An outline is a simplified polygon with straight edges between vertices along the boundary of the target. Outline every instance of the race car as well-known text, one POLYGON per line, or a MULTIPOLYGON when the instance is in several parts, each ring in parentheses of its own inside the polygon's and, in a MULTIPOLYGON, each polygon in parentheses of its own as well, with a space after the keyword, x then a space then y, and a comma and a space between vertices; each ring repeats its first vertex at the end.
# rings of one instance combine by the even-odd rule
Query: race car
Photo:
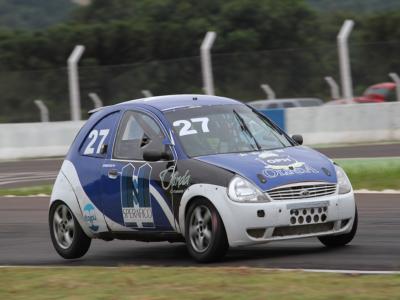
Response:
POLYGON ((82 257, 88 250, 93 238, 106 240, 121 239, 152 241, 185 242, 189 253, 199 262, 217 261, 226 254, 228 248, 297 238, 316 237, 327 247, 343 246, 352 240, 357 230, 357 211, 351 184, 343 169, 319 152, 304 146, 300 134, 290 137, 270 120, 251 107, 233 99, 204 95, 172 95, 134 100, 102 108, 93 112, 76 137, 63 163, 52 192, 49 210, 49 225, 52 242, 57 252, 67 260, 82 257))

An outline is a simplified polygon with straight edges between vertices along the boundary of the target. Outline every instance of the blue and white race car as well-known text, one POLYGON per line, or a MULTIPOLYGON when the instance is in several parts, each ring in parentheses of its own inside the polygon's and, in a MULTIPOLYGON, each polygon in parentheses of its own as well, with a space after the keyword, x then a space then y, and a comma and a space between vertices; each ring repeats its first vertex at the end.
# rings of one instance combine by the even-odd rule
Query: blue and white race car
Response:
POLYGON ((267 118, 250 107, 232 99, 202 95, 174 95, 135 100, 103 108, 94 112, 75 138, 59 173, 52 193, 49 212, 49 224, 52 242, 57 252, 66 259, 81 257, 89 250, 92 238, 149 241, 185 242, 190 253, 196 260, 204 262, 221 258, 229 248, 286 239, 317 237, 327 247, 343 246, 352 240, 357 230, 357 213, 352 187, 344 171, 319 152, 303 146, 301 136, 290 137, 267 118))

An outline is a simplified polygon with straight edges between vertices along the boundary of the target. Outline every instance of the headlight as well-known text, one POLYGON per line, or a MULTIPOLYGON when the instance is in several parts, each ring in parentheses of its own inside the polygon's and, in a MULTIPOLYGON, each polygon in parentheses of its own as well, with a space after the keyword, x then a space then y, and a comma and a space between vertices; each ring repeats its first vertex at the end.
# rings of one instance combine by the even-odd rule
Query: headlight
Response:
POLYGON ((338 183, 339 189, 339 194, 345 194, 350 192, 352 188, 351 184, 347 176, 342 168, 336 165, 335 166, 338 183))
POLYGON ((264 194, 255 186, 251 183, 243 178, 236 175, 229 184, 228 189, 228 195, 231 200, 237 202, 245 202, 249 203, 262 202, 270 202, 269 198, 264 194))

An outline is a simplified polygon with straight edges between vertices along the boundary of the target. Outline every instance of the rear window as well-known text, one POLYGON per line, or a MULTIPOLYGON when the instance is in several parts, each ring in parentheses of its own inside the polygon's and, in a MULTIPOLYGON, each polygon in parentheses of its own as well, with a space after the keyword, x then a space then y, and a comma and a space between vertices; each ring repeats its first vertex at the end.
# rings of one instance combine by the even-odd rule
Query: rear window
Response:
POLYGON ((95 124, 87 135, 81 146, 80 151, 82 155, 94 157, 103 158, 106 156, 106 151, 111 142, 111 133, 114 129, 115 125, 118 121, 119 116, 119 112, 114 112, 104 117, 95 124), (103 148, 106 144, 107 148, 103 148))
POLYGON ((249 105, 256 109, 260 110, 261 109, 265 109, 265 104, 259 103, 254 103, 256 104, 251 104, 249 105))
POLYGON ((365 93, 365 95, 369 95, 372 94, 386 96, 389 92, 389 90, 384 88, 369 88, 365 93))
POLYGON ((272 103, 266 106, 268 107, 265 108, 269 109, 272 109, 279 108, 278 104, 276 103, 272 103))
POLYGON ((285 102, 281 105, 285 108, 295 107, 294 103, 290 102, 285 102))

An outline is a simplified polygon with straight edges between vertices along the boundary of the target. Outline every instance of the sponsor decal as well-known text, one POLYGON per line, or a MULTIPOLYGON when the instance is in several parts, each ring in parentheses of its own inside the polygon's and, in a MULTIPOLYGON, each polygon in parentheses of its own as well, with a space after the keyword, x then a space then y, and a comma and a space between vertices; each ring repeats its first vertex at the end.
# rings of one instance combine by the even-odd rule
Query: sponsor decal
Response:
POLYGON ((114 164, 106 163, 101 166, 104 168, 114 168, 117 166, 114 164))
POLYGON ((123 217, 125 226, 139 228, 150 228, 154 227, 153 215, 151 202, 150 189, 150 179, 152 167, 147 163, 136 169, 132 164, 128 164, 122 168, 121 181, 121 200, 123 217))
POLYGON ((90 132, 88 136, 89 142, 85 149, 83 154, 86 155, 101 154, 101 149, 105 142, 110 130, 108 129, 103 129, 99 130, 95 129, 90 132), (99 140, 97 147, 95 147, 95 143, 99 140))
POLYGON ((179 135, 182 136, 197 134, 200 132, 192 127, 196 123, 200 123, 201 125, 201 131, 202 133, 206 133, 210 132, 208 127, 209 119, 208 117, 199 117, 197 118, 193 118, 189 120, 177 120, 173 122, 173 127, 178 127, 182 126, 179 131, 179 135))
POLYGON ((305 163, 306 162, 300 162, 288 155, 282 151, 269 151, 265 152, 261 152, 257 157, 256 160, 264 164, 263 174, 269 178, 275 178, 279 176, 291 176, 291 175, 312 173, 316 174, 320 172, 305 163))
POLYGON ((162 189, 167 190, 171 189, 171 193, 176 193, 183 192, 183 188, 188 187, 190 183, 191 177, 188 170, 182 175, 180 175, 179 171, 176 171, 175 166, 172 166, 160 172, 159 176, 161 181, 162 189))
POLYGON ((89 203, 85 205, 83 209, 83 216, 85 221, 89 226, 89 227, 92 231, 96 231, 100 228, 98 227, 100 226, 96 225, 97 221, 97 218, 95 212, 95 208, 93 204, 89 203))

